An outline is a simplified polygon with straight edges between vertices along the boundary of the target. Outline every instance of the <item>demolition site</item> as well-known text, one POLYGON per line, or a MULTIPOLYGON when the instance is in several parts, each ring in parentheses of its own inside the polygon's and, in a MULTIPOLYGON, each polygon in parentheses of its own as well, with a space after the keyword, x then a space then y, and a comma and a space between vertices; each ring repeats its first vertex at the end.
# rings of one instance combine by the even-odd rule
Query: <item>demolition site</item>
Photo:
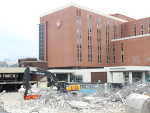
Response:
POLYGON ((8 58, 0 62, 0 112, 5 113, 92 113, 90 112, 99 113, 150 113, 150 43, 150 17, 139 19, 137 20, 118 13, 116 14, 106 14, 72 3, 67 5, 45 13, 40 15, 39 32, 39 58, 24 58, 18 59, 18 62, 11 62, 8 58))

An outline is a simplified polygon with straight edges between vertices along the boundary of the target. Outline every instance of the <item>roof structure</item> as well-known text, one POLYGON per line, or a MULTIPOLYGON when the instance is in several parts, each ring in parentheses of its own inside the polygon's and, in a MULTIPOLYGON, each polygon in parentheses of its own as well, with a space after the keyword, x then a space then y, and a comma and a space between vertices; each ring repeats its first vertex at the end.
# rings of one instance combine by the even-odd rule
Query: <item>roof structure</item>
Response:
POLYGON ((94 13, 107 17, 113 19, 123 22, 128 22, 128 21, 118 18, 115 17, 108 14, 105 14, 95 10, 82 6, 77 4, 71 3, 69 4, 58 8, 42 14, 41 13, 40 17, 46 16, 47 15, 61 10, 72 6, 75 7, 88 11, 94 13))

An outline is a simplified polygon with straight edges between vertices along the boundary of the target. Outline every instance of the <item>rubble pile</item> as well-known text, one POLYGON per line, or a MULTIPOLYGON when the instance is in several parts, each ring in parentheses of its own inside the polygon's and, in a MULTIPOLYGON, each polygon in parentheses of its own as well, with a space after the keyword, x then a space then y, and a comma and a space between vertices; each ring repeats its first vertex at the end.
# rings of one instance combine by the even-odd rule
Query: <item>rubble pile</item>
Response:
POLYGON ((28 100, 24 100, 24 105, 20 107, 20 95, 18 92, 14 93, 1 93, 0 98, 4 107, 5 110, 11 113, 33 113, 31 112, 38 113, 64 113, 77 112, 81 112, 108 113, 125 113, 124 104, 126 97, 133 93, 137 93, 145 95, 149 95, 150 93, 150 85, 143 85, 139 82, 137 82, 131 85, 126 85, 122 88, 121 89, 112 87, 109 91, 103 92, 96 92, 95 94, 79 93, 77 95, 70 93, 64 93, 56 91, 50 90, 50 88, 46 89, 41 89, 37 91, 37 89, 33 89, 35 90, 41 95, 40 99, 28 100))
POLYGON ((105 93, 98 92, 95 94, 94 95, 94 96, 99 97, 109 98, 107 99, 110 101, 118 101, 122 102, 120 101, 124 102, 127 96, 129 96, 131 94, 136 93, 144 95, 147 95, 147 97, 150 93, 150 84, 141 84, 141 81, 137 81, 139 82, 136 82, 132 84, 124 85, 121 89, 112 87, 109 91, 103 92, 105 93))

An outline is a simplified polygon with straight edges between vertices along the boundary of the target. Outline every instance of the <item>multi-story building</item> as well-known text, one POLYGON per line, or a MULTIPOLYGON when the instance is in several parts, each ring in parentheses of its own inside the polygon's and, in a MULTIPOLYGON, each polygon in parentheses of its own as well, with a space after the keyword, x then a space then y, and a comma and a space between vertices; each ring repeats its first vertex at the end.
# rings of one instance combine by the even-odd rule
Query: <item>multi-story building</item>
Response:
MULTIPOLYGON (((48 68, 51 69, 55 68, 55 70, 50 70, 57 74, 57 77, 62 79, 62 75, 69 80, 67 81, 71 81, 73 77, 82 79, 82 81, 89 82, 93 82, 92 80, 96 81, 99 79, 101 80, 105 78, 104 82, 113 82, 116 77, 113 76, 113 72, 104 70, 103 67, 124 66, 150 66, 150 17, 137 20, 120 14, 109 15, 90 9, 84 7, 76 4, 71 3, 71 4, 65 6, 49 12, 45 13, 40 16, 39 33, 39 59, 42 60, 48 61, 48 68), (90 69, 93 68, 100 68, 89 72, 91 73, 87 75, 80 73, 76 74, 81 76, 76 76, 75 72, 65 72, 58 70, 61 72, 56 71, 56 69, 90 69), (96 80, 93 78, 97 78, 96 80)), ((121 75, 124 83, 126 76, 130 75, 129 79, 130 78, 134 78, 131 75, 129 68, 128 70, 121 71, 121 74, 114 74, 114 75, 119 77, 121 75)), ((141 78, 147 76, 140 71, 141 78)), ((148 70, 144 72, 146 74, 148 70)), ((135 75, 140 72, 135 71, 137 72, 135 75)))

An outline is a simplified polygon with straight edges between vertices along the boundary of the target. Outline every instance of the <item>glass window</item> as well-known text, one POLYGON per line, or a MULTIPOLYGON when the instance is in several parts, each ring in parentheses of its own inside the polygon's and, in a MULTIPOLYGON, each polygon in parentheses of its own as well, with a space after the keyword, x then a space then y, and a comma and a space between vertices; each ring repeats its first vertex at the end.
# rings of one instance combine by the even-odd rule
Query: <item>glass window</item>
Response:
POLYGON ((107 63, 110 63, 110 53, 109 40, 109 22, 110 21, 106 20, 106 51, 107 63))
POLYGON ((141 22, 141 33, 143 36, 143 22, 141 22))
POLYGON ((117 29, 115 21, 114 24, 114 39, 117 39, 117 29))
POLYGON ((83 82, 83 78, 82 75, 73 75, 71 76, 70 77, 70 81, 73 82, 83 82))
POLYGON ((148 21, 149 25, 149 35, 150 33, 150 20, 148 21))
POLYGON ((44 60, 44 23, 40 23, 42 24, 39 24, 39 54, 40 52, 39 56, 39 60, 44 60))
POLYGON ((82 62, 81 57, 82 59, 82 40, 81 29, 81 12, 79 9, 79 15, 80 17, 78 17, 78 10, 77 13, 77 59, 78 63, 80 58, 80 62, 82 62), (79 39, 80 39, 80 40, 79 41, 79 39), (80 46, 79 47, 79 45, 80 45, 80 46), (79 56, 79 54, 80 54, 80 55, 79 56))
MULTIPOLYGON (((88 54, 93 54, 92 53, 92 33, 91 20, 91 15, 87 14, 87 23, 88 27, 87 25, 88 31, 88 54), (90 16, 90 20, 89 18, 90 16), (90 32, 89 30, 90 28, 90 32)), ((88 62, 91 62, 92 60, 92 58, 88 55, 88 62)))
POLYGON ((123 43, 121 43, 121 51, 123 51, 123 43))
POLYGON ((122 23, 121 25, 121 38, 125 37, 124 36, 124 31, 122 23))
POLYGON ((122 64, 124 62, 123 51, 123 43, 121 43, 121 52, 122 64))
POLYGON ((136 37, 136 23, 134 23, 134 34, 136 37))
POLYGON ((115 63, 115 45, 113 43, 113 63, 115 63))

